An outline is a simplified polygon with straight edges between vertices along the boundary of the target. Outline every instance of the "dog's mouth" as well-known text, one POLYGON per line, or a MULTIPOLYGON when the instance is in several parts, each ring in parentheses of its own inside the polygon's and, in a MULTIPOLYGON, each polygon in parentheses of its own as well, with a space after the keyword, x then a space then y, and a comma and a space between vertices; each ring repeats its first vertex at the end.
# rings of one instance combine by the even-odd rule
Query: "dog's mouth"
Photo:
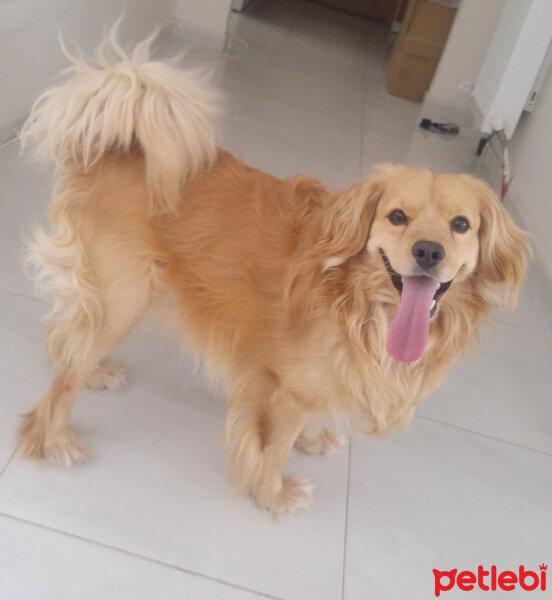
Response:
MULTIPOLYGON (((403 277, 392 268, 390 261, 384 251, 380 249, 380 253, 388 274, 394 287, 395 287, 402 296, 403 289, 403 277)), ((434 294, 429 315, 431 319, 434 316, 437 310, 437 304, 439 300, 449 288, 453 280, 447 282, 441 283, 434 294)), ((419 277, 424 277, 428 278, 430 276, 422 275, 418 276, 419 277)))
POLYGON ((384 264, 393 285, 399 292, 401 300, 398 314, 390 325, 387 340, 387 348, 390 354, 401 362, 410 362, 416 360, 422 356, 426 346, 429 332, 429 321, 436 313, 439 300, 451 285, 452 281, 441 283, 436 279, 428 275, 402 276, 393 269, 389 259, 381 248, 380 253, 384 264))

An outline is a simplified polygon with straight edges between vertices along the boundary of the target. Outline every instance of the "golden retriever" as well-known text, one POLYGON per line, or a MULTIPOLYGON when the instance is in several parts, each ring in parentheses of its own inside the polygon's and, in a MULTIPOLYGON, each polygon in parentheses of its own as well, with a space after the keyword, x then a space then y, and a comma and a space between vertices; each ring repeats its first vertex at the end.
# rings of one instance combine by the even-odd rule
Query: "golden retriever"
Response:
POLYGON ((68 427, 75 394, 88 382, 92 387, 118 384, 122 375, 105 357, 151 307, 160 310, 204 362, 209 373, 223 381, 229 391, 225 437, 229 446, 229 467, 238 490, 247 490, 258 505, 276 513, 309 504, 311 484, 281 471, 293 446, 310 453, 329 453, 339 449, 340 436, 330 423, 373 436, 406 427, 418 402, 432 392, 475 337, 478 324, 496 300, 496 284, 506 283, 507 301, 514 306, 525 275, 527 240, 487 185, 466 175, 431 174, 427 169, 388 165, 337 194, 312 179, 298 176, 282 180, 248 166, 215 145, 208 93, 193 75, 149 59, 149 40, 138 45, 130 55, 123 51, 113 31, 100 48, 95 62, 73 59, 72 78, 39 97, 22 132, 22 145, 57 163, 57 183, 50 212, 51 230, 36 230, 27 261, 35 267, 38 291, 54 299, 46 345, 55 370, 52 384, 38 404, 24 417, 19 433, 21 453, 37 459, 49 458, 67 465, 86 459, 87 451, 68 427))

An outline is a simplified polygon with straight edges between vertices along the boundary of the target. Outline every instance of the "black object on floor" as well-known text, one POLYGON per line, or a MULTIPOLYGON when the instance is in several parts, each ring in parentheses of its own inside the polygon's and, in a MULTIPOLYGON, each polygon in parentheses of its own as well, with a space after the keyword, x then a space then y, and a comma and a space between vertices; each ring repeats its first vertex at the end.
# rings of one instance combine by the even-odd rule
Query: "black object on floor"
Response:
POLYGON ((439 123, 429 120, 431 119, 423 118, 419 125, 422 128, 432 132, 437 133, 448 135, 455 135, 459 133, 459 126, 453 123, 439 123))
POLYGON ((477 149, 476 153, 477 157, 481 155, 487 143, 490 138, 490 136, 485 136, 480 138, 477 149))

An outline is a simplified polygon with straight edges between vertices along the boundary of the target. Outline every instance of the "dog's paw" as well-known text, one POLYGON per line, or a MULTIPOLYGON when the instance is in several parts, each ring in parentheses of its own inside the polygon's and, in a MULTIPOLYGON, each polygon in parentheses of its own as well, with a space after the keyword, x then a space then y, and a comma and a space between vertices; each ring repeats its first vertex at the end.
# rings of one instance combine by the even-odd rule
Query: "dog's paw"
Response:
POLYGON ((74 464, 87 461, 90 457, 90 453, 84 444, 68 429, 53 435, 48 433, 43 427, 36 415, 36 409, 24 416, 19 432, 19 454, 37 461, 46 460, 69 467, 74 464))
POLYGON ((326 429, 325 429, 317 436, 310 436, 302 433, 297 439, 295 443, 295 448, 300 452, 306 454, 323 454, 329 456, 334 456, 340 453, 345 443, 343 439, 337 436, 332 432, 326 429))
POLYGON ((22 421, 18 431, 18 451, 20 455, 38 461, 44 459, 44 430, 37 416, 37 410, 35 408, 22 416, 22 421))
POLYGON ((119 363, 113 362, 109 359, 105 359, 98 364, 96 368, 90 376, 86 384, 88 388, 97 390, 98 389, 106 388, 112 390, 119 390, 126 382, 126 369, 119 363))
POLYGON ((293 514, 297 509, 311 507, 313 487, 310 482, 299 477, 291 475, 284 475, 282 478, 282 486, 279 492, 268 498, 255 498, 258 505, 268 510, 275 516, 287 511, 293 514))
POLYGON ((70 467, 75 464, 86 462, 92 457, 87 447, 69 430, 67 430, 58 434, 44 446, 44 457, 51 462, 67 467, 70 467))

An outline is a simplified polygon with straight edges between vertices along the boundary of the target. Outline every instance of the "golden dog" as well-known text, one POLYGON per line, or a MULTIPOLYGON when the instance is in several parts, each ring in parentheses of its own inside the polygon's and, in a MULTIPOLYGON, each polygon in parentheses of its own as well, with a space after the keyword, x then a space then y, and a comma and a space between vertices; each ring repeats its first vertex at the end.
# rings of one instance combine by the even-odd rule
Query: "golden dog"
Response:
POLYGON ((247 166, 215 145, 208 94, 193 76, 149 59, 149 40, 138 45, 130 56, 124 53, 112 31, 93 62, 72 59, 72 78, 40 96, 21 134, 24 147, 34 147, 39 157, 57 162, 57 184, 50 212, 51 231, 37 230, 27 261, 36 268, 38 290, 54 299, 46 347, 55 369, 52 386, 24 420, 19 433, 22 453, 38 459, 49 458, 67 465, 87 458, 87 452, 68 427, 75 394, 88 382, 93 388, 118 382, 120 374, 105 357, 151 307, 161 310, 201 358, 210 374, 220 378, 229 390, 226 436, 230 449, 229 466, 239 490, 247 490, 259 505, 275 513, 309 504, 311 485, 297 477, 282 475, 282 468, 294 444, 303 451, 329 453, 339 448, 339 435, 328 422, 365 434, 380 435, 407 425, 417 403, 435 389, 475 336, 478 323, 494 303, 496 284, 505 283, 508 303, 515 305, 525 275, 527 239, 485 184, 465 175, 436 175, 427 170, 388 165, 340 193, 330 192, 314 179, 299 177, 282 180, 247 166))

